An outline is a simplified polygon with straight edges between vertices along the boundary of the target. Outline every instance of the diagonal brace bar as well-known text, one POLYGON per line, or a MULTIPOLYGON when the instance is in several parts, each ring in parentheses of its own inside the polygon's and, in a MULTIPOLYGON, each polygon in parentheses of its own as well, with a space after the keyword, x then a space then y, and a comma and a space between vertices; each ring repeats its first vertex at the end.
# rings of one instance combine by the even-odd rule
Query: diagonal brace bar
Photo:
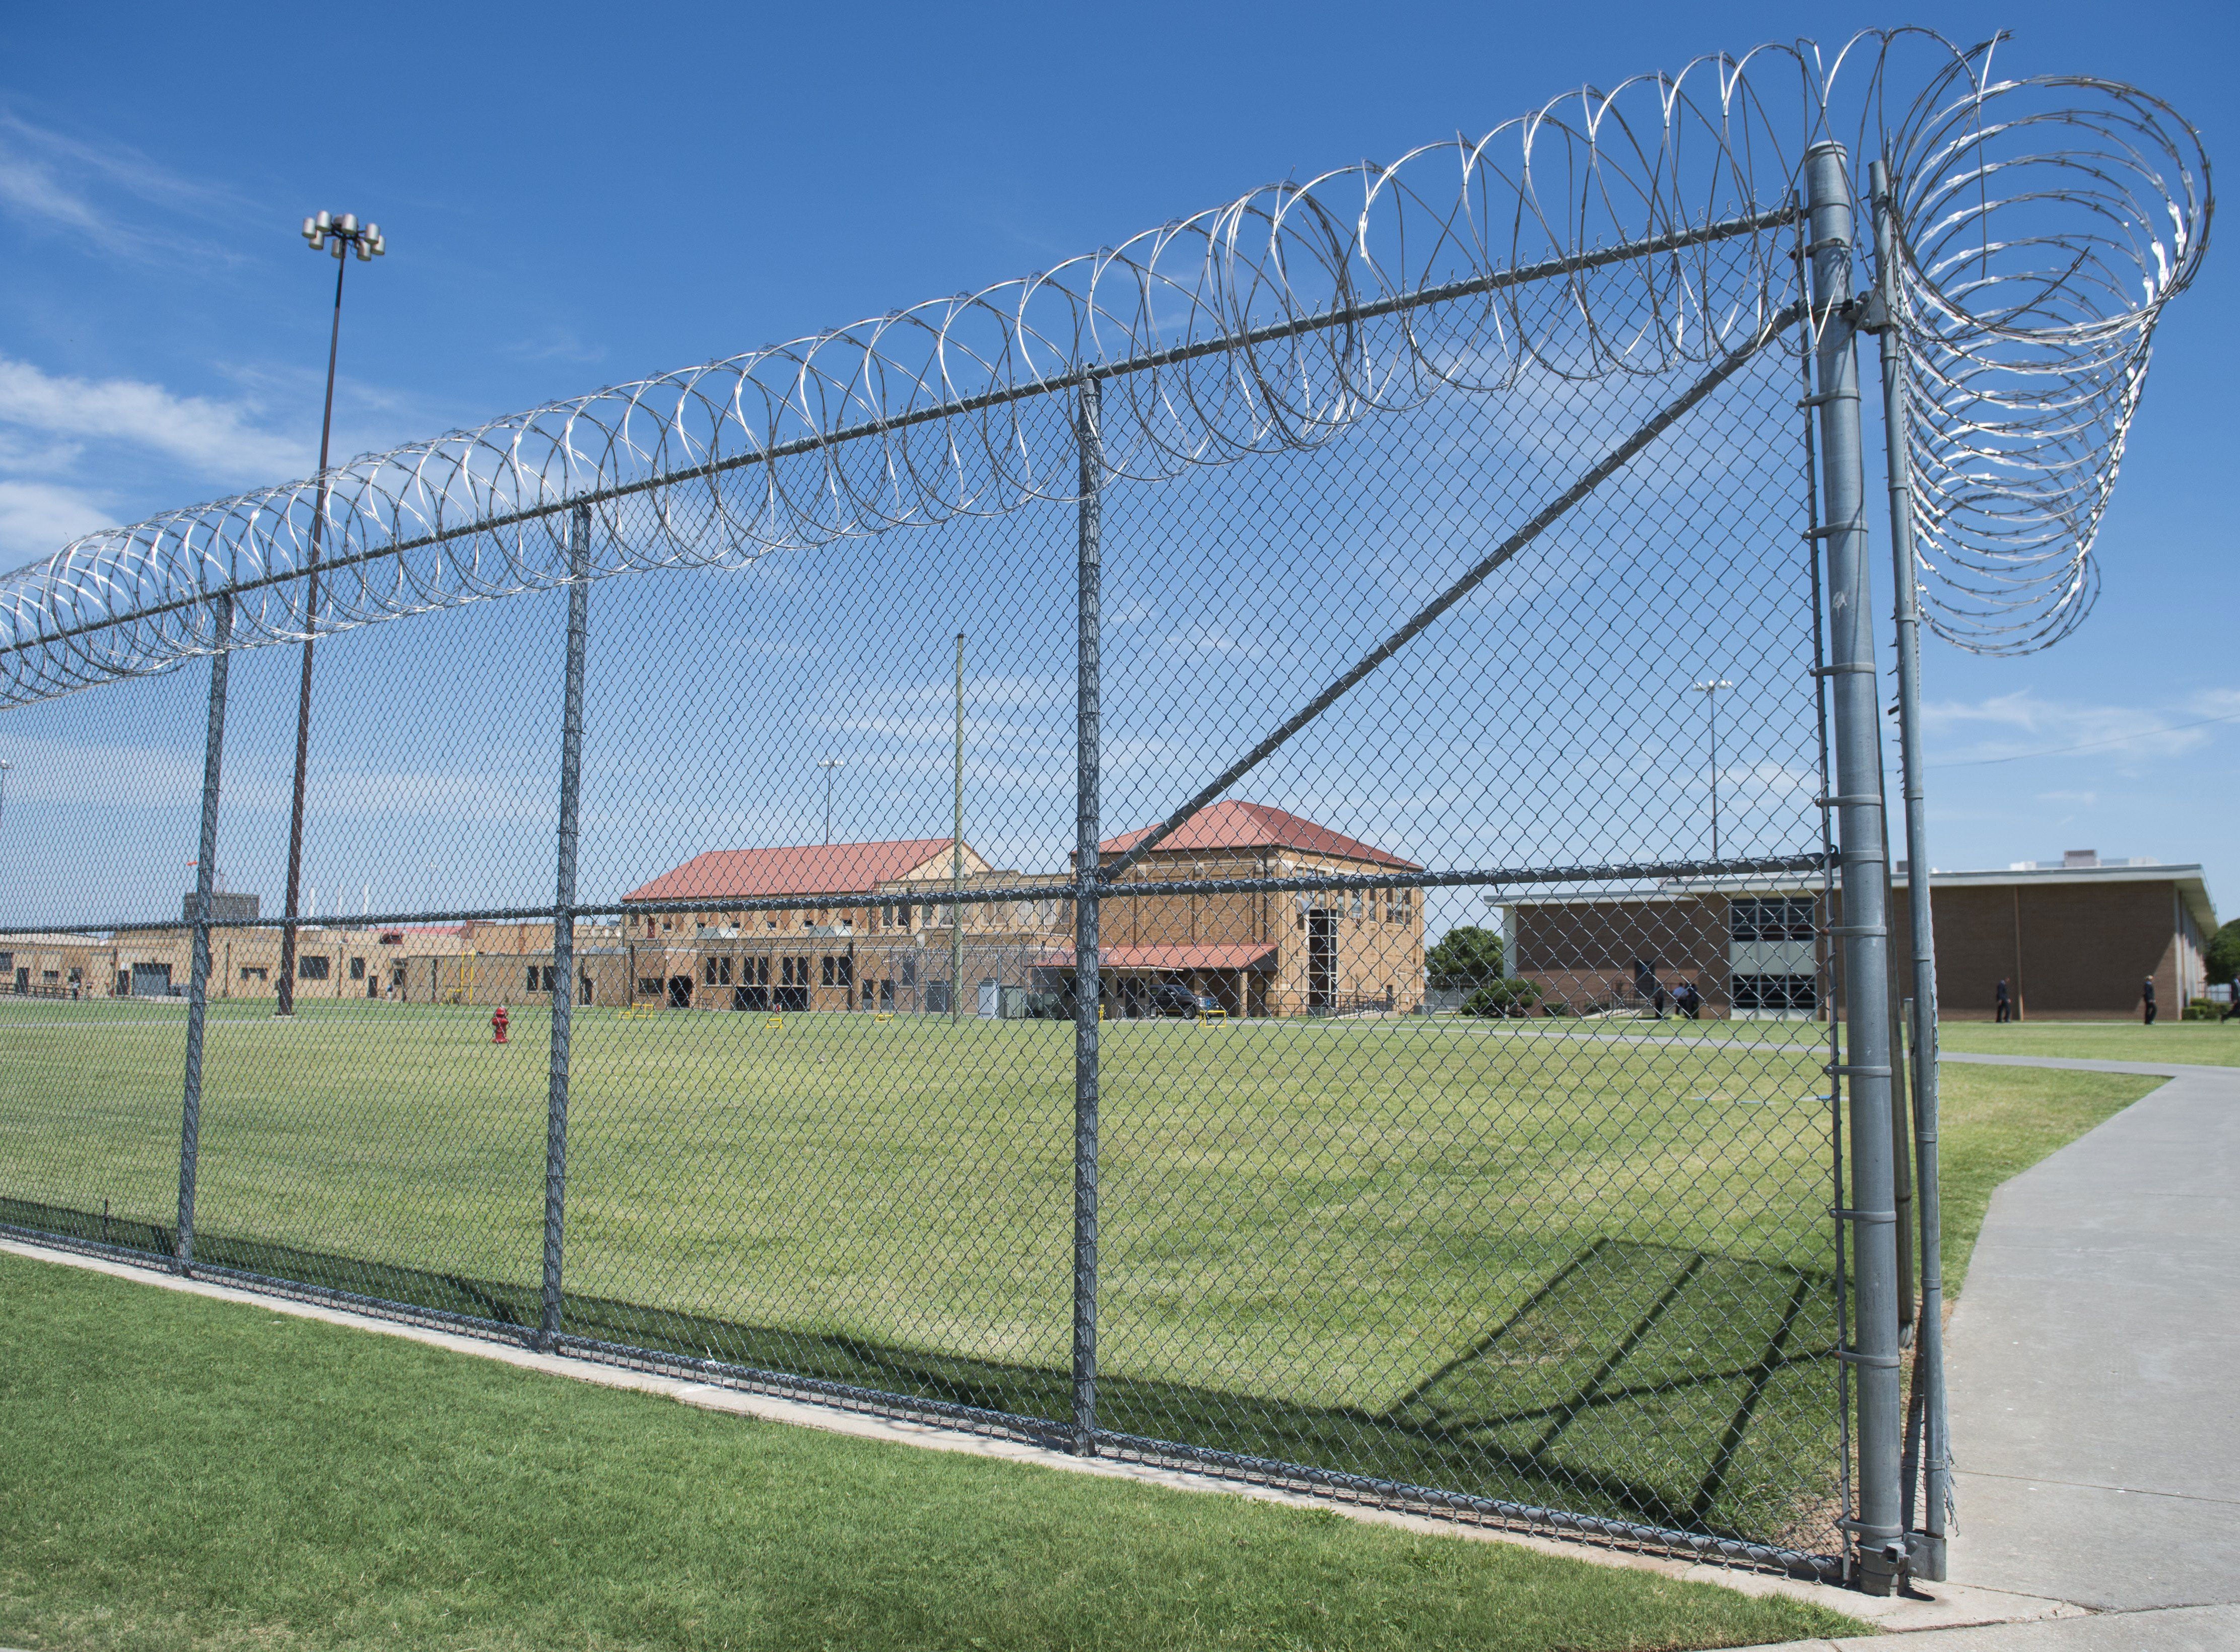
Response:
POLYGON ((1416 615, 1121 856, 1101 869, 1104 881, 1113 881, 1257 766, 1460 602, 1743 367, 1763 347, 1805 316, 1805 307, 1797 303, 1776 313, 1753 337, 1727 356, 1614 449, 1416 615))

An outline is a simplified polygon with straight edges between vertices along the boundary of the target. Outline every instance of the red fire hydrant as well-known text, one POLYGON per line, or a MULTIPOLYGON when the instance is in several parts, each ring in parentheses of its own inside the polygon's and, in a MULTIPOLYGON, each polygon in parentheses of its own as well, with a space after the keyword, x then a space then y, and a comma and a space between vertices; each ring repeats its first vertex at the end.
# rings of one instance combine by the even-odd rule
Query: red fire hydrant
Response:
POLYGON ((508 1014, 506 1006, 501 1005, 497 1009, 490 1020, 493 1034, 493 1042, 497 1044, 507 1043, 508 1014))

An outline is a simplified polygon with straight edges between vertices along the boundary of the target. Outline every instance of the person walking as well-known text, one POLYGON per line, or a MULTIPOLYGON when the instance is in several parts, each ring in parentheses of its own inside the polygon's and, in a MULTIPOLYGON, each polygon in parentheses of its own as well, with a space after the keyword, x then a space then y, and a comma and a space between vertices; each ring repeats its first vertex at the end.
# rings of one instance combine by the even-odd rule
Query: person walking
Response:
POLYGON ((2150 1026, 2155 1024, 2157 1011, 2154 978, 2150 976, 2144 978, 2143 989, 2143 1024, 2150 1026))
POLYGON ((1995 1021, 1999 1023, 2009 1023, 2014 1019, 2012 1002, 2008 981, 2003 977, 1997 981, 1995 992, 1995 1021))

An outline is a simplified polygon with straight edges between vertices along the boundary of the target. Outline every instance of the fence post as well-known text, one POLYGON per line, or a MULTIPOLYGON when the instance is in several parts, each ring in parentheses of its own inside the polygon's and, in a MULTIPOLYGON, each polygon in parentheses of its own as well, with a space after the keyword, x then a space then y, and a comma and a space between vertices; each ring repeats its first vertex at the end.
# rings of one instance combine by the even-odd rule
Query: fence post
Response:
POLYGON ((964 979, 962 932, 963 920, 963 875, 962 852, 963 766, 963 671, 966 634, 960 632, 956 638, 954 716, 953 831, 951 849, 950 960, 950 1008, 952 1025, 961 1024, 964 979))
POLYGON ((1842 1354, 1857 1369, 1857 1506, 1850 1520, 1860 1588, 1872 1595, 1894 1592, 1904 1562, 1900 1461, 1902 1448, 1884 836, 1879 716, 1863 505, 1863 463, 1855 341, 1852 201, 1846 154, 1840 144, 1823 142, 1805 155, 1817 347, 1815 400, 1821 420, 1827 570, 1837 774, 1846 1059, 1837 1065, 1849 1093, 1855 1301, 1854 1346, 1842 1354))
MULTIPOLYGON (((1951 1492, 1942 1345, 1941 1221, 1938 1154, 1938 1006, 1920 723, 1918 590, 1914 568, 1908 405, 1895 270, 1897 253, 1890 181, 1882 161, 1870 167, 1883 327, 1879 337, 1896 605, 1898 723, 1907 849, 1914 1015, 1910 1027, 1921 1292, 1914 1376, 1915 1395, 1908 1412, 1920 1416, 1926 1432, 1923 1506, 1911 1557, 1911 1569, 1929 1581, 1943 1581, 1951 1492)), ((1913 1464, 1908 1462, 1905 1484, 1913 1485, 1913 1464)))
POLYGON ((562 1332, 563 1257, 570 1049, 575 989, 573 925, 577 903, 579 789, 590 563, 590 510, 579 505, 570 516, 570 575, 553 933, 543 1257, 538 1348, 550 1350, 562 1332))
POLYGON ((198 844, 183 1085, 175 1262, 176 1272, 187 1276, 192 1271, 206 1011, 210 958, 210 926, 215 881, 217 836, 233 603, 230 592, 219 595, 213 603, 213 649, 207 715, 205 764, 198 844))
POLYGON ((1097 1324, 1099 1200, 1099 843, 1101 809, 1101 393, 1098 381, 1088 376, 1082 384, 1077 420, 1080 498, 1077 520, 1077 912, 1075 996, 1074 1276, 1072 1357, 1073 1453, 1096 1455, 1097 1324))

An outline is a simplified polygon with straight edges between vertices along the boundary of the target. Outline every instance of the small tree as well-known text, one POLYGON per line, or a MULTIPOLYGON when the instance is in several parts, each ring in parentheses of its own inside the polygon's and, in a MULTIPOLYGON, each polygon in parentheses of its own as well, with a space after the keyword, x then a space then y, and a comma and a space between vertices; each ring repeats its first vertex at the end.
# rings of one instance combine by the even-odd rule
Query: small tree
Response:
POLYGON ((1528 1016, 1538 1001, 1538 991, 1529 981, 1512 976, 1493 981, 1472 992, 1463 1005, 1463 1014, 1492 1017, 1510 1017, 1528 1016))
POLYGON ((1425 955, 1426 982, 1432 989, 1471 991, 1504 979, 1504 952, 1503 938, 1498 931, 1475 926, 1461 926, 1450 929, 1425 955))
POLYGON ((2240 977, 2240 918, 2223 924, 2210 940, 2204 952, 2207 979, 2213 983, 2231 983, 2240 977))

